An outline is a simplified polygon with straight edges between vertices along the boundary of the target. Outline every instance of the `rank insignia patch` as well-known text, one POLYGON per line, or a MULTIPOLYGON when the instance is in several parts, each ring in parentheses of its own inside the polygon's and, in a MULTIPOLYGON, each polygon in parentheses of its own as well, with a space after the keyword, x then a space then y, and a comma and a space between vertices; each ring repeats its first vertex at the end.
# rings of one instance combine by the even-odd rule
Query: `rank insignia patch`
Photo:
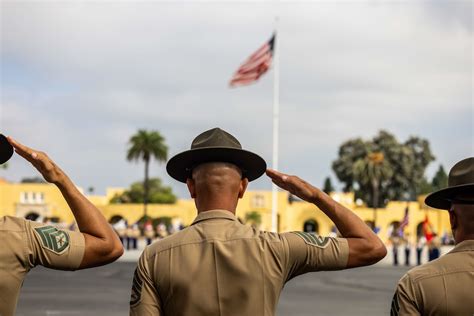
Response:
POLYGON ((307 244, 315 246, 320 248, 324 248, 328 245, 329 241, 329 237, 322 237, 313 233, 308 233, 304 232, 294 231, 292 233, 297 235, 303 239, 307 244))
POLYGON ((67 232, 59 230, 55 227, 51 226, 44 226, 35 228, 35 230, 41 238, 42 243, 43 247, 57 254, 62 254, 69 246, 69 236, 67 232))

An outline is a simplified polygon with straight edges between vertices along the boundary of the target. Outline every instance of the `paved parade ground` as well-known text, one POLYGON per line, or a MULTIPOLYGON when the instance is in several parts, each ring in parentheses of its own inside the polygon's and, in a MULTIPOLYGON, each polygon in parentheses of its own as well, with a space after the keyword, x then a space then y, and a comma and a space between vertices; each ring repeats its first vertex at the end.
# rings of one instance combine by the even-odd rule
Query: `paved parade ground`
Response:
MULTIPOLYGON (((34 268, 28 275, 23 286, 16 315, 32 316, 39 315, 76 315, 99 316, 128 315, 128 305, 132 275, 136 264, 132 262, 117 262, 107 266, 88 270, 69 272, 49 270, 41 267, 34 268)), ((276 315, 365 315, 387 315, 396 282, 406 272, 407 268, 380 264, 375 266, 342 271, 313 273, 298 277, 288 283, 282 293, 276 315)))

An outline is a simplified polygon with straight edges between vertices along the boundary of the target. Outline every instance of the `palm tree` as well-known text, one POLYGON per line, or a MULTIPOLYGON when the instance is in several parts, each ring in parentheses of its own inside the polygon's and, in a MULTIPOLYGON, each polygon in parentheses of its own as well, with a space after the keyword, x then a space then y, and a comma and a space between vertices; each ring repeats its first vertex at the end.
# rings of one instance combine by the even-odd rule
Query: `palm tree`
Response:
POLYGON ((371 188, 372 205, 374 210, 373 221, 375 230, 377 219, 377 209, 379 201, 379 191, 381 182, 388 179, 394 174, 390 165, 387 161, 386 161, 382 152, 371 152, 363 158, 359 159, 354 163, 353 170, 354 177, 360 184, 367 185, 371 188))
POLYGON ((144 209, 144 216, 147 216, 147 205, 149 198, 149 164, 151 159, 153 158, 159 162, 165 162, 167 159, 167 154, 168 148, 162 135, 157 131, 149 131, 141 129, 129 139, 129 147, 127 151, 127 161, 137 161, 141 160, 145 162, 144 197, 143 195, 144 209))

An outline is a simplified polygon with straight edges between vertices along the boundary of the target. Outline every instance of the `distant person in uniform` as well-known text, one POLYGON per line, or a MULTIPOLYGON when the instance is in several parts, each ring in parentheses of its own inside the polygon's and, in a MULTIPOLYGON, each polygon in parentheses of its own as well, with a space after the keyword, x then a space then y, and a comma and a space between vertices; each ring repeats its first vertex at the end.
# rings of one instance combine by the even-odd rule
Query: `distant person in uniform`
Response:
POLYGON ((398 231, 394 229, 390 237, 390 239, 392 246, 392 250, 393 264, 394 266, 398 266, 399 261, 398 259, 399 247, 401 243, 401 238, 398 234, 398 231))
POLYGON ((383 243, 359 217, 321 191, 295 176, 290 176, 266 168, 266 162, 259 156, 243 149, 236 138, 216 127, 199 135, 192 142, 191 149, 175 156, 167 162, 168 174, 180 182, 186 183, 191 196, 195 201, 198 215, 190 226, 147 247, 140 258, 133 280, 130 308, 130 315, 274 315, 280 293, 285 283, 296 276, 312 271, 345 269, 372 264, 382 259, 387 253, 383 243), (313 203, 332 219, 344 238, 321 237, 312 233, 296 232, 282 234, 263 231, 242 224, 235 215, 238 200, 243 197, 249 182, 261 176, 265 171, 275 184, 304 200, 313 203))
POLYGON ((405 262, 405 266, 410 266, 410 260, 411 248, 412 244, 411 243, 410 234, 408 233, 406 233, 404 239, 403 237, 404 243, 405 262))
MULTIPOLYGON (((114 231, 97 208, 84 197, 69 178, 45 153, 33 150, 9 138, 9 142, 15 149, 18 154, 27 160, 41 173, 45 180, 56 185, 66 200, 73 213, 80 232, 59 229, 51 225, 39 223, 16 217, 8 216, 0 217, 0 239, 2 243, 0 250, 0 315, 5 316, 14 315, 21 286, 26 275, 31 269, 38 265, 60 270, 72 270, 83 269, 103 265, 114 261, 123 254, 123 248, 114 231)), ((1 152, 8 144, 4 143, 0 147, 1 152)))
POLYGON ((428 261, 432 261, 435 260, 440 257, 440 252, 441 242, 437 234, 435 233, 434 232, 433 236, 428 245, 428 261))
POLYGON ((425 246, 426 242, 426 238, 424 236, 420 236, 417 238, 416 251, 417 265, 421 265, 422 263, 421 261, 423 249, 425 246))
POLYGON ((454 165, 448 176, 448 187, 431 194, 426 198, 425 203, 432 207, 449 211, 450 223, 456 245, 451 251, 438 259, 412 269, 402 277, 398 284, 391 306, 391 315, 447 315, 451 316, 474 315, 474 188, 474 156, 463 160, 454 165))

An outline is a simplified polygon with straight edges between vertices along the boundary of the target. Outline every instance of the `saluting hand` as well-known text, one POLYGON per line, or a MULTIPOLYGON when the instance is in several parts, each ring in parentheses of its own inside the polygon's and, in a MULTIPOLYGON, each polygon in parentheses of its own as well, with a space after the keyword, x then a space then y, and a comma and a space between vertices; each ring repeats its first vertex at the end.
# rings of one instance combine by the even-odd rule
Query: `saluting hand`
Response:
POLYGON ((271 178, 273 183, 274 183, 281 188, 291 193, 308 202, 314 203, 316 198, 318 197, 319 190, 310 184, 296 176, 288 175, 277 171, 272 169, 266 169, 266 175, 271 178))
POLYGON ((26 146, 21 144, 10 137, 7 137, 8 141, 14 148, 17 153, 32 164, 42 175, 46 181, 56 184, 64 179, 65 175, 63 171, 48 157, 46 153, 39 151, 34 150, 26 146))

